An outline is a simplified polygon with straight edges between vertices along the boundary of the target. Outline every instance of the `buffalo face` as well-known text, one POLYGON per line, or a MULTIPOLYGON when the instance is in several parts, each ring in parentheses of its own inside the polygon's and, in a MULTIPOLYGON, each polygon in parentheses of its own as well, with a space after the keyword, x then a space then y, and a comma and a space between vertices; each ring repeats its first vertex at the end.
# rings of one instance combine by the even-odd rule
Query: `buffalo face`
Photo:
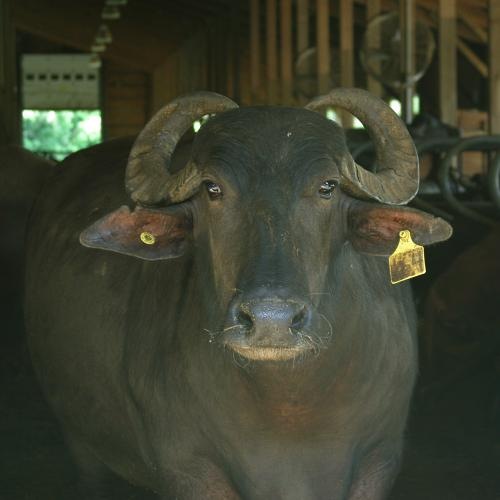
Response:
POLYGON ((212 311, 211 339, 247 359, 262 361, 283 361, 319 352, 328 346, 333 333, 331 304, 336 302, 335 275, 340 255, 347 250, 374 255, 389 255, 396 246, 400 229, 409 229, 417 243, 426 244, 447 238, 451 231, 445 222, 418 211, 361 199, 401 203, 415 192, 419 174, 410 169, 417 166, 411 141, 397 119, 383 107, 379 119, 393 120, 387 125, 399 141, 388 154, 389 136, 378 124, 373 127, 381 136, 377 158, 387 163, 398 161, 407 170, 397 177, 400 187, 388 179, 388 168, 381 168, 377 176, 355 165, 347 149, 342 128, 309 110, 270 107, 235 109, 231 101, 210 94, 210 105, 198 110, 199 100, 189 101, 183 114, 178 104, 160 112, 139 136, 130 155, 126 183, 133 199, 140 204, 155 206, 138 208, 132 213, 124 207, 102 219, 82 233, 81 240, 84 245, 124 253, 151 260, 180 256, 188 246, 193 246, 199 285, 206 311, 212 311), (191 157, 186 166, 178 170, 165 168, 179 138, 197 115, 225 111, 207 123, 195 138, 191 157))
POLYGON ((203 283, 214 283, 214 294, 227 317, 219 340, 242 356, 252 359, 288 359, 307 352, 312 352, 324 345, 331 334, 331 326, 316 310, 317 298, 327 292, 326 282, 333 251, 343 239, 341 208, 339 163, 343 161, 346 151, 343 134, 340 128, 317 114, 302 110, 278 108, 249 108, 225 113, 206 123, 195 140, 192 157, 202 178, 201 190, 192 200, 195 240, 199 248, 198 259, 206 261, 199 265, 203 283))

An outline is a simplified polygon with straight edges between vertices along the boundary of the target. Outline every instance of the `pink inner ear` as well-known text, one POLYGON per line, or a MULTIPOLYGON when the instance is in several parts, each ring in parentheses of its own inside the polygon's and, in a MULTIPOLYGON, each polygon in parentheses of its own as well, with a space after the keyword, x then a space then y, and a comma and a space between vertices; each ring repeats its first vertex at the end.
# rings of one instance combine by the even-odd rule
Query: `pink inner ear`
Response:
POLYGON ((155 236, 157 245, 165 244, 171 241, 183 238, 186 232, 186 225, 184 219, 158 210, 147 209, 139 207, 132 212, 125 206, 124 206, 100 220, 98 226, 99 232, 103 235, 111 235, 125 244, 130 240, 140 240, 140 236, 142 232, 149 232, 155 236))
POLYGON ((386 206, 363 202, 354 202, 349 214, 350 240, 358 251, 376 255, 390 255, 397 246, 399 239, 399 232, 403 230, 409 230, 414 241, 419 244, 426 245, 448 239, 451 235, 452 230, 448 223, 441 219, 411 208, 386 206))
POLYGON ((366 211, 363 217, 358 218, 358 224, 355 229, 361 237, 374 238, 379 238, 383 240, 390 241, 398 238, 400 230, 408 229, 412 232, 412 236, 416 236, 427 229, 426 221, 421 218, 424 214, 407 211, 401 211, 397 209, 391 209, 376 208, 366 211))
POLYGON ((105 216, 83 231, 80 236, 80 241, 84 246, 117 252, 142 258, 152 260, 174 257, 182 253, 183 244, 190 227, 190 220, 183 214, 177 214, 158 209, 136 208, 132 213, 127 206, 122 206, 117 210, 105 216), (141 235, 144 231, 154 235, 155 241, 149 246, 141 241, 141 235))

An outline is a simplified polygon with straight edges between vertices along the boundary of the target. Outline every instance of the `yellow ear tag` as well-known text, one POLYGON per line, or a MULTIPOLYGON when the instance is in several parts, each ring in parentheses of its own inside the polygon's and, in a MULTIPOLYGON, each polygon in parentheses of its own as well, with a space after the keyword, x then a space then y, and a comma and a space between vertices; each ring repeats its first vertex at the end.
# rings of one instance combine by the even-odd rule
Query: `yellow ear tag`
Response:
POLYGON ((414 243, 409 230, 404 230, 399 233, 400 238, 398 246, 389 258, 389 266, 391 283, 395 284, 426 273, 424 247, 414 243))
POLYGON ((143 243, 147 245, 152 245, 156 242, 156 238, 155 237, 152 233, 148 232, 143 232, 140 234, 140 238, 143 243))

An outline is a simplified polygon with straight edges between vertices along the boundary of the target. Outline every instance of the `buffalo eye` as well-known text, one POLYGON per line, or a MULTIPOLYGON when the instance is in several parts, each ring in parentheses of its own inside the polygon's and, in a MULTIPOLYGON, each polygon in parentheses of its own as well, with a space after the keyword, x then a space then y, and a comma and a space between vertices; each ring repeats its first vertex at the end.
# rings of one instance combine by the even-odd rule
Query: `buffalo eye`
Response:
POLYGON ((210 199, 213 200, 220 199, 222 196, 222 189, 220 185, 216 183, 209 181, 208 180, 205 184, 206 189, 208 193, 210 199))
POLYGON ((338 183, 337 181, 333 180, 325 180, 321 185, 318 191, 319 194, 322 198, 329 199, 331 198, 336 187, 338 183))

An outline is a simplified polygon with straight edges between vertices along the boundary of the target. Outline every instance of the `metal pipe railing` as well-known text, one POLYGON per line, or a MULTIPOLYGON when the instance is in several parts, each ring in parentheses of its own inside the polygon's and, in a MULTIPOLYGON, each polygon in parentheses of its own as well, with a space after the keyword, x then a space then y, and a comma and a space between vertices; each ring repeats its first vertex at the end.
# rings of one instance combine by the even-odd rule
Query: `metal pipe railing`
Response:
MULTIPOLYGON (((463 139, 449 149, 446 154, 438 169, 438 180, 443 197, 453 209, 462 215, 483 224, 491 226, 498 225, 498 221, 475 211, 467 206, 456 198, 450 177, 450 172, 454 159, 466 151, 477 151, 488 152, 496 150, 500 150, 500 135, 492 136, 477 136, 463 139)), ((490 192, 497 193, 494 185, 490 188, 490 192)), ((491 185, 490 178, 488 184, 491 185)), ((495 197, 500 195, 493 195, 495 197)))

